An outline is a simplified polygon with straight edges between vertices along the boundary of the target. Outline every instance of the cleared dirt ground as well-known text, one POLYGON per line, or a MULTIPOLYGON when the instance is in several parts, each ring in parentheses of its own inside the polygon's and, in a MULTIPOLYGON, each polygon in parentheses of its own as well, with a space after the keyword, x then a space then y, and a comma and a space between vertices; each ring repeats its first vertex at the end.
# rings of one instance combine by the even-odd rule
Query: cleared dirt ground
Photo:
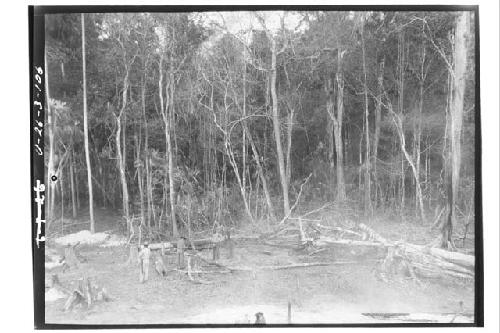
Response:
MULTIPOLYGON (((89 309, 78 307, 68 312, 63 311, 65 299, 46 303, 46 323, 96 324, 181 324, 185 323, 238 324, 254 323, 254 313, 263 312, 267 323, 287 323, 287 303, 291 302, 292 314, 292 323, 363 323, 386 322, 472 322, 474 306, 474 284, 470 281, 456 281, 450 282, 425 280, 420 285, 411 279, 396 278, 384 283, 376 274, 377 261, 366 254, 338 252, 331 250, 312 255, 266 245, 255 241, 237 241, 233 259, 227 259, 228 250, 222 247, 220 263, 225 265, 245 267, 246 271, 204 274, 194 277, 209 282, 205 284, 192 283, 186 274, 175 271, 175 259, 173 255, 167 257, 168 276, 160 278, 151 267, 149 281, 143 284, 139 283, 139 266, 125 264, 129 252, 126 246, 101 247, 97 245, 80 245, 77 252, 87 261, 78 268, 58 273, 61 284, 73 287, 82 276, 89 276, 94 283, 107 289, 113 301, 96 303, 89 309), (317 266, 276 270, 261 268, 308 262, 326 262, 341 263, 329 266, 317 266), (388 318, 367 315, 367 313, 409 313, 404 316, 388 318), (458 305, 463 301, 463 309, 458 305)), ((401 239, 403 230, 412 236, 425 234, 424 229, 406 231, 409 228, 378 224, 380 232, 391 239, 397 234, 401 239)), ((100 230, 109 230, 114 221, 109 215, 101 221, 100 230)), ((206 249, 198 255, 209 259, 212 253, 206 249)), ((53 272, 47 270, 46 278, 53 272)))

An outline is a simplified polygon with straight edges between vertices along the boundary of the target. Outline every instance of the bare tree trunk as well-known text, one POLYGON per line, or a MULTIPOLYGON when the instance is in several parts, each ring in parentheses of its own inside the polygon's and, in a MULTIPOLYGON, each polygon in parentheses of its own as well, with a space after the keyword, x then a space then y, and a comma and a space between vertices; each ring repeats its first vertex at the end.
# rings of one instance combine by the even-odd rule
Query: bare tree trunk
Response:
POLYGON ((61 195, 61 229, 63 229, 64 223, 64 181, 64 169, 65 168, 61 167, 59 180, 61 195))
MULTIPOLYGON (((223 134, 224 138, 224 144, 225 152, 229 160, 230 164, 232 168, 238 184, 243 201, 245 208, 246 213, 252 222, 254 221, 249 204, 245 189, 242 182, 242 178, 239 171, 231 144, 231 139, 226 127, 227 119, 225 118, 223 127, 217 124, 215 114, 214 112, 214 122, 219 128, 223 134)), ((230 107, 227 102, 227 86, 224 96, 224 117, 226 118, 228 111, 230 107)), ((245 127, 245 121, 241 124, 245 127)))
MULTIPOLYGON (((97 151, 94 148, 94 153, 96 157, 95 161, 96 161, 99 174, 99 176, 102 182, 102 186, 99 186, 101 190, 102 204, 102 206, 105 210, 106 206, 106 196, 107 198, 106 191, 106 181, 103 170, 102 166, 102 162, 97 151)), ((94 180, 95 182, 95 177, 94 180)))
MULTIPOLYGON (((384 74, 384 70, 385 60, 382 60, 379 64, 379 70, 377 80, 378 81, 377 94, 375 112, 375 127, 373 145, 372 153, 373 155, 373 171, 376 187, 375 194, 377 198, 379 191, 376 189, 379 187, 377 167, 378 153, 378 149, 380 133, 380 128, 382 109, 382 102, 381 104, 383 82, 384 74)), ((379 200, 375 199, 375 203, 379 200)))
POLYGON ((79 211, 81 208, 80 194, 79 187, 79 183, 80 183, 78 178, 78 174, 79 173, 75 172, 75 184, 76 200, 77 210, 79 211))
POLYGON ((170 98, 169 96, 170 105, 167 118, 168 122, 169 131, 166 135, 168 143, 168 152, 169 160, 168 158, 169 180, 169 188, 171 209, 172 229, 173 237, 176 238, 178 237, 178 230, 176 218, 176 199, 175 187, 174 164, 174 160, 175 156, 173 153, 170 134, 174 125, 171 124, 174 120, 174 78, 172 72, 170 75, 170 98))
MULTIPOLYGON (((149 146, 149 142, 148 127, 146 115, 146 102, 145 98, 146 88, 145 79, 143 76, 141 79, 141 98, 142 114, 144 126, 144 162, 146 177, 146 189, 147 211, 147 225, 149 229, 151 226, 152 202, 153 202, 152 195, 152 183, 150 171, 149 146)), ((146 72, 146 68, 144 68, 144 72, 146 72)))
POLYGON ((56 183, 50 179, 55 174, 54 161, 54 142, 54 136, 55 118, 53 115, 52 108, 50 104, 49 82, 48 59, 47 51, 44 58, 45 66, 45 85, 46 93, 47 115, 47 128, 49 140, 48 168, 47 172, 48 184, 49 184, 47 194, 48 198, 47 199, 48 205, 47 216, 46 220, 48 225, 54 216, 54 203, 56 183))
POLYGON ((271 75, 271 88, 273 120, 273 126, 276 145, 278 165, 283 194, 284 216, 288 216, 290 211, 289 201, 288 194, 288 186, 286 178, 286 173, 285 169, 282 145, 281 140, 279 115, 277 94, 276 91, 276 83, 277 69, 276 60, 277 56, 276 43, 276 39, 271 37, 271 41, 272 45, 271 50, 272 54, 271 75))
POLYGON ((403 154, 411 168, 415 179, 416 191, 417 199, 418 197, 420 217, 422 221, 425 221, 425 216, 423 208, 423 202, 421 189, 421 185, 419 181, 417 181, 417 171, 416 166, 412 158, 406 149, 406 145, 404 131, 402 121, 400 116, 394 113, 393 108, 389 108, 393 117, 393 120, 397 130, 399 138, 400 138, 401 150, 403 154))
POLYGON ((121 116, 116 117, 117 128, 115 138, 115 142, 117 149, 117 160, 120 176, 121 185, 122 191, 122 207, 123 215, 126 220, 127 226, 128 231, 130 232, 129 209, 128 187, 127 184, 122 153, 121 142, 121 116))
POLYGON ((273 221, 276 221, 276 219, 273 206, 269 192, 267 182, 260 160, 260 156, 256 148, 255 143, 251 135, 251 132, 250 132, 247 127, 248 138, 253 152, 253 156, 257 166, 257 170, 261 181, 268 208, 268 212, 273 221))
MULTIPOLYGON (((423 202, 423 197, 421 187, 420 177, 421 157, 421 143, 422 121, 422 117, 424 97, 424 85, 426 77, 425 69, 426 53, 426 49, 425 44, 426 43, 422 42, 421 54, 421 58, 419 78, 419 103, 417 119, 416 124, 414 131, 414 144, 413 159, 415 162, 415 170, 414 174, 415 184, 415 206, 417 215, 418 207, 420 208, 420 217, 425 218, 423 202)), ((422 33, 424 33, 424 22, 422 22, 422 33)), ((424 219, 421 221, 424 222, 424 219)))
POLYGON ((291 107, 288 114, 287 138, 286 165, 286 176, 287 188, 288 188, 290 184, 291 174, 291 154, 292 138, 294 115, 295 112, 293 107, 291 107))
POLYGON ((84 141, 85 151, 87 170, 87 174, 89 202, 90 224, 90 232, 93 233, 95 232, 95 227, 93 207, 92 175, 91 169, 89 148, 88 131, 88 122, 87 101, 86 78, 86 66, 85 43, 85 30, 84 15, 82 12, 81 16, 82 38, 82 50, 83 72, 83 101, 84 123, 84 141))
POLYGON ((342 130, 343 122, 344 100, 344 82, 342 66, 342 61, 343 53, 338 47, 338 68, 336 76, 337 88, 337 110, 336 117, 333 117, 334 133, 335 138, 336 156, 337 189, 337 199, 340 203, 346 199, 344 175, 344 164, 343 143, 342 130))
POLYGON ((76 219, 77 215, 77 209, 76 200, 74 174, 74 158, 73 156, 74 152, 72 147, 69 164, 70 182, 71 193, 72 209, 72 215, 73 219, 76 219))
POLYGON ((170 134, 171 128, 171 120, 173 112, 173 87, 170 87, 175 84, 173 76, 173 73, 169 73, 168 83, 165 86, 165 96, 167 99, 165 102, 163 95, 163 55, 162 53, 159 64, 159 93, 161 109, 165 128, 166 149, 166 153, 168 157, 168 164, 167 168, 169 181, 169 189, 170 209, 172 225, 172 234, 174 238, 178 238, 178 233, 175 209, 175 192, 174 181, 175 181, 173 169, 174 158, 173 154, 170 134))
POLYGON ((328 119, 326 124, 327 128, 328 152, 329 176, 330 176, 329 187, 331 190, 333 197, 334 193, 334 187, 335 167, 335 163, 334 159, 335 153, 335 142, 334 125, 335 113, 334 100, 333 102, 334 89, 333 85, 330 79, 327 82, 326 88, 328 96, 326 104, 326 108, 328 115, 328 119))
POLYGON ((468 12, 464 12, 456 19, 453 59, 453 67, 451 99, 449 123, 448 127, 450 140, 449 153, 450 156, 448 166, 450 176, 446 178, 449 183, 448 188, 448 202, 449 208, 448 217, 442 228, 442 236, 441 247, 453 247, 452 237, 453 225, 456 221, 455 212, 455 203, 457 199, 458 192, 461 158, 461 136, 463 116, 464 93, 465 87, 467 59, 467 46, 466 44, 469 32, 469 16, 468 12))
POLYGON ((359 144, 358 151, 358 161, 359 165, 358 170, 358 190, 361 190, 362 186, 362 182, 363 164, 363 151, 362 153, 363 147, 363 143, 365 122, 363 120, 362 129, 362 130, 360 134, 359 144))
MULTIPOLYGON (((404 83, 405 61, 405 41, 403 32, 400 32, 398 40, 398 106, 398 110, 400 114, 404 114, 404 83)), ((403 213, 405 208, 405 198, 406 194, 405 181, 405 173, 404 154, 401 150, 401 181, 400 185, 401 205, 401 213, 403 213)), ((404 137, 404 131, 403 134, 404 137)))
MULTIPOLYGON (((243 76, 243 108, 242 106, 243 112, 243 118, 242 122, 243 126, 242 135, 242 180, 243 190, 246 197, 246 168, 247 170, 246 161, 247 150, 246 143, 246 126, 244 126, 244 125, 246 121, 245 116, 246 118, 246 59, 244 59, 243 76)), ((245 52, 245 49, 243 49, 243 52, 245 52)))
POLYGON ((365 159, 364 182, 364 192, 365 190, 364 202, 365 214, 371 214, 372 210, 371 197, 370 162, 370 150, 369 127, 369 123, 368 116, 369 118, 368 101, 367 72, 366 63, 365 45, 364 36, 364 22, 362 22, 361 28, 362 52, 364 83, 365 114, 365 159))
MULTIPOLYGON (((139 195, 140 199, 141 219, 141 224, 142 226, 146 222, 144 202, 144 198, 143 175, 143 168, 140 157, 141 147, 139 137, 140 137, 140 133, 135 135, 134 139, 135 137, 136 155, 136 164, 138 184, 139 195)), ((149 223, 148 226, 148 232, 149 230, 149 223)))
POLYGON ((126 135, 127 127, 127 114, 125 111, 122 116, 122 134, 121 138, 122 142, 122 153, 124 172, 126 176, 127 170, 126 171, 127 164, 127 133, 126 135))
POLYGON ((398 115, 393 109, 392 104, 384 91, 388 103, 387 107, 392 117, 393 122, 396 128, 397 134, 399 136, 400 142, 401 153, 403 156, 401 161, 402 173, 401 181, 402 181, 401 187, 402 193, 401 192, 402 204, 402 213, 404 206, 405 187, 404 180, 405 182, 404 171, 404 163, 405 159, 411 167, 415 181, 416 191, 416 195, 418 199, 419 205, 420 217, 423 222, 425 219, 421 187, 417 172, 417 168, 415 162, 406 149, 406 145, 405 134, 402 119, 403 112, 402 104, 400 104, 399 109, 400 109, 398 115))
POLYGON ((425 164, 425 189, 427 197, 427 201, 428 207, 431 207, 432 193, 432 186, 430 183, 431 177, 430 152, 429 136, 427 134, 426 136, 426 143, 425 164))
POLYGON ((122 126, 121 120, 123 115, 125 114, 125 110, 127 105, 127 98, 129 83, 129 68, 126 62, 126 59, 124 55, 125 74, 123 82, 122 104, 120 109, 119 114, 116 118, 117 128, 115 137, 115 141, 117 149, 117 154, 118 164, 122 189, 122 208, 124 216, 126 220, 127 226, 127 230, 131 233, 131 226, 129 208, 129 198, 127 181, 126 177, 125 166, 126 162, 123 155, 124 147, 122 151, 121 143, 122 145, 122 138, 121 134, 122 126))

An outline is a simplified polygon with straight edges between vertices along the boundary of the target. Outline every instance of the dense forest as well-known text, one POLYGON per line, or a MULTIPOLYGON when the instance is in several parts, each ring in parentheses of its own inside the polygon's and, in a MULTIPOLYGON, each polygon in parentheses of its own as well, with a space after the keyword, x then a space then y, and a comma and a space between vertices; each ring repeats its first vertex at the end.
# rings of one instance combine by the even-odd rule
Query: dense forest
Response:
POLYGON ((94 217, 96 209, 120 211, 123 232, 145 235, 167 234, 174 239, 201 230, 257 225, 266 228, 291 222, 297 212, 318 211, 328 206, 347 207, 356 211, 364 222, 379 216, 433 227, 438 245, 453 250, 455 241, 474 231, 475 153, 475 37, 473 13, 463 12, 336 12, 302 12, 53 14, 45 16, 47 98, 45 137, 45 161, 48 180, 55 175, 58 181, 49 181, 46 219, 49 232, 64 227, 65 219, 89 213, 89 230, 94 232, 100 221, 94 217))

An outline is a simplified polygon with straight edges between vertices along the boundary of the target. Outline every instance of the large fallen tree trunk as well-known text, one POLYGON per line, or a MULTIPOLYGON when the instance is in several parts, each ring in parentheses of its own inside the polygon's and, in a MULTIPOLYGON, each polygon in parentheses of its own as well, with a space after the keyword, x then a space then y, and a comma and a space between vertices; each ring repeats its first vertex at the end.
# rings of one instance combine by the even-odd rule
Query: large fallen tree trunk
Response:
POLYGON ((475 266, 475 256, 465 254, 458 252, 453 252, 449 251, 439 248, 422 246, 418 245, 408 244, 408 245, 420 251, 428 253, 434 256, 450 262, 473 270, 475 266))
MULTIPOLYGON (((393 266, 403 267, 408 271, 410 276, 415 277, 415 275, 426 278, 443 278, 447 277, 469 279, 474 279, 474 269, 475 257, 461 253, 448 251, 441 249, 398 241, 399 242, 392 242, 381 236, 372 229, 364 224, 359 224, 358 228, 362 233, 363 240, 348 240, 331 237, 322 236, 315 240, 313 245, 320 248, 326 248, 330 247, 351 249, 356 248, 361 248, 378 257, 384 257, 382 268, 386 273, 390 271, 393 272, 397 270, 393 266), (386 251, 371 251, 376 249, 386 249, 386 251)), ((334 231, 338 231, 336 227, 334 231)))

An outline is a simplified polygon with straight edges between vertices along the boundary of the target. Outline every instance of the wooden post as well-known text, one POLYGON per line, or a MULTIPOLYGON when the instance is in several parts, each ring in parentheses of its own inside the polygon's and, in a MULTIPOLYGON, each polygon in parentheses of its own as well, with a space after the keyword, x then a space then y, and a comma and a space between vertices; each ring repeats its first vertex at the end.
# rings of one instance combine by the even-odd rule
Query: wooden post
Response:
POLYGON ((287 314, 288 312, 287 320, 288 324, 291 324, 291 303, 292 302, 288 301, 288 307, 287 307, 288 309, 287 314))
POLYGON ((234 244, 230 237, 230 233, 231 232, 227 231, 227 240, 228 250, 228 254, 227 258, 230 259, 232 259, 234 256, 234 244))
POLYGON ((220 246, 222 239, 223 241, 222 235, 217 232, 216 232, 212 235, 212 239, 211 240, 213 248, 212 247, 213 253, 213 258, 211 258, 215 261, 219 259, 220 257, 220 246))
POLYGON ((219 259, 220 255, 220 250, 219 243, 214 243, 213 250, 213 258, 211 258, 215 261, 219 259))
POLYGON ((179 269, 183 269, 184 267, 184 251, 185 243, 184 238, 180 237, 177 241, 177 268, 179 269))

